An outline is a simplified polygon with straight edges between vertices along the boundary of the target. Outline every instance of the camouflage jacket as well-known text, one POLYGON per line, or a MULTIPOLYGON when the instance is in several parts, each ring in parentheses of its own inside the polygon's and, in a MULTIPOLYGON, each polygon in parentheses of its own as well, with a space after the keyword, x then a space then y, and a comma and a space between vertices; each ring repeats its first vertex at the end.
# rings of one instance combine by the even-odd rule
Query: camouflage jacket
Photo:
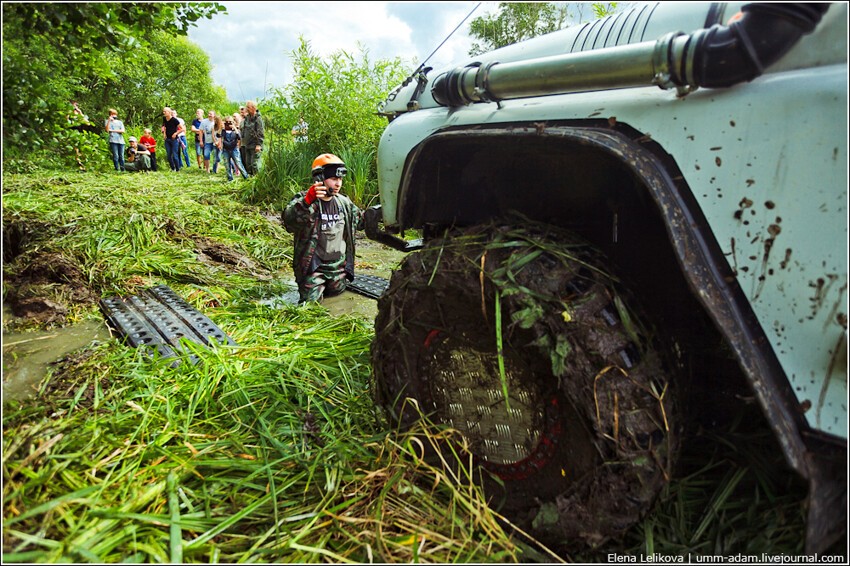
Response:
MULTIPOLYGON (((316 252, 318 244, 318 234, 320 223, 320 208, 318 199, 308 205, 305 200, 306 191, 296 194, 284 210, 283 221, 285 229, 294 235, 293 269, 296 281, 300 282, 316 270, 319 264, 319 260, 316 252)), ((362 218, 364 213, 343 194, 338 194, 334 197, 338 200, 340 210, 345 220, 344 239, 346 243, 346 256, 344 269, 349 281, 354 279, 355 230, 362 229, 363 223, 362 218)))
POLYGON ((253 148, 258 145, 262 146, 264 142, 264 125, 263 120, 258 111, 252 117, 249 113, 244 119, 241 125, 240 132, 243 146, 253 148))

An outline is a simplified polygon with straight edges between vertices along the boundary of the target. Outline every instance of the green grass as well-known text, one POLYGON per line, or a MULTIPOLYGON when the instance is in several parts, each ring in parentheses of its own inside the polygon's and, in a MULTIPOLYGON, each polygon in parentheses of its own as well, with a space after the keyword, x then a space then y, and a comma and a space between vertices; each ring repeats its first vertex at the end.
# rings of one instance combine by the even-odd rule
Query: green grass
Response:
POLYGON ((51 395, 50 414, 36 403, 8 413, 4 423, 4 561, 73 562, 167 562, 179 557, 188 562, 283 561, 287 562, 408 561, 441 562, 503 560, 515 561, 519 554, 472 485, 455 481, 417 457, 417 445, 407 437, 390 433, 373 406, 368 391, 370 327, 359 318, 330 318, 322 307, 271 309, 236 296, 231 304, 210 311, 216 322, 240 344, 237 348, 193 349, 200 362, 175 368, 113 342, 92 349, 80 359, 63 365, 46 387, 51 395))
MULTIPOLYGON (((389 429, 369 396, 371 324, 352 316, 330 317, 322 306, 268 308, 259 299, 279 293, 288 277, 292 241, 275 220, 269 222, 259 209, 242 204, 237 196, 245 187, 194 171, 146 175, 74 174, 7 175, 4 179, 4 225, 19 235, 18 252, 3 268, 10 276, 18 275, 38 254, 53 253, 66 258, 98 294, 131 293, 145 286, 166 283, 215 321, 240 346, 210 350, 189 344, 200 362, 171 368, 168 360, 155 360, 114 340, 80 352, 55 368, 35 400, 5 406, 3 427, 4 511, 4 562, 224 562, 411 561, 432 562, 516 560, 520 553, 470 482, 463 485, 420 459, 414 441, 389 429), (244 255, 254 268, 198 260, 199 242, 214 242, 244 255)), ((86 305, 76 317, 98 316, 93 305, 86 305)))
POLYGON ((3 262, 7 280, 26 268, 35 254, 56 253, 78 267, 87 286, 100 296, 130 292, 141 286, 163 283, 172 285, 176 291, 193 296, 201 292, 226 296, 230 289, 252 286, 259 280, 271 278, 291 263, 291 238, 276 220, 268 221, 260 209, 242 204, 235 196, 246 181, 227 183, 225 175, 208 175, 194 168, 176 173, 166 172, 147 174, 87 173, 43 173, 36 175, 3 175, 3 232, 15 231, 26 244, 14 261, 3 262), (252 261, 231 265, 198 256, 210 242, 252 261))

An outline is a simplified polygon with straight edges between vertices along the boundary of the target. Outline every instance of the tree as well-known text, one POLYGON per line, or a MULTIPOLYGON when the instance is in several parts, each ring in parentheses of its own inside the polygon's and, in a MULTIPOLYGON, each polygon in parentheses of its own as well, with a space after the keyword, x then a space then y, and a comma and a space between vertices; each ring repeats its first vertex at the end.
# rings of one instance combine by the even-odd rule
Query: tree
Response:
POLYGON ((346 194, 360 206, 365 206, 376 193, 376 148, 387 123, 385 118, 377 114, 377 107, 391 89, 406 77, 405 66, 400 58, 372 61, 361 45, 357 55, 340 50, 324 58, 312 52, 308 43, 301 37, 299 47, 290 54, 294 69, 294 77, 290 84, 276 90, 263 103, 262 111, 265 122, 268 151, 264 152, 264 166, 244 197, 247 202, 286 202, 289 197, 310 181, 310 164, 317 154, 328 152, 341 156, 350 173, 346 179, 346 194), (290 130, 301 115, 309 126, 308 142, 295 144, 290 130))
MULTIPOLYGON (((576 15, 569 12, 570 3, 533 2, 529 3, 513 2, 501 2, 498 6, 498 12, 475 18, 470 22, 470 35, 480 41, 472 43, 469 55, 473 56, 564 28, 571 22, 579 22, 583 20, 585 4, 573 4, 576 8, 576 15)), ((594 3, 590 4, 596 18, 604 17, 616 8, 617 3, 594 3)))
MULTIPOLYGON (((133 50, 148 45, 148 38, 158 30, 182 36, 196 20, 224 11, 224 7, 215 3, 3 3, 3 148, 29 152, 55 146, 57 137, 68 125, 67 116, 71 109, 70 100, 82 98, 92 93, 94 88, 118 77, 114 62, 130 60, 133 50)), ((92 116, 102 114, 105 107, 83 107, 92 116)))
POLYGON ((96 108, 115 106, 126 124, 159 124, 163 106, 170 106, 178 111, 179 116, 191 122, 197 107, 221 109, 227 104, 227 98, 223 88, 213 85, 210 78, 212 67, 208 56, 200 47, 183 36, 163 31, 154 31, 148 37, 148 46, 123 59, 114 53, 109 53, 106 58, 114 76, 100 79, 81 100, 89 107, 96 108))
POLYGON ((293 113, 289 129, 297 121, 298 115, 302 114, 309 125, 310 139, 327 148, 347 148, 351 150, 374 149, 387 121, 376 114, 376 108, 390 90, 404 78, 404 68, 400 59, 371 61, 366 50, 361 45, 359 54, 355 55, 340 50, 323 59, 312 52, 308 43, 302 37, 299 46, 291 55, 294 68, 294 78, 291 84, 277 94, 276 105, 290 107, 293 113))

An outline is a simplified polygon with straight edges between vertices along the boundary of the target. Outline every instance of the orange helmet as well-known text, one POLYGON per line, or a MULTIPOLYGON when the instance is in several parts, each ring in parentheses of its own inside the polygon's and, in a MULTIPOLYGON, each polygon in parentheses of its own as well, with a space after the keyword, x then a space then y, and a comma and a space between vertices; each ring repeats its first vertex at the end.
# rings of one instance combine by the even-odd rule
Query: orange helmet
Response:
POLYGON ((313 160, 311 172, 316 181, 322 181, 326 178, 337 177, 341 178, 345 176, 347 172, 344 162, 338 156, 328 153, 320 155, 313 160))

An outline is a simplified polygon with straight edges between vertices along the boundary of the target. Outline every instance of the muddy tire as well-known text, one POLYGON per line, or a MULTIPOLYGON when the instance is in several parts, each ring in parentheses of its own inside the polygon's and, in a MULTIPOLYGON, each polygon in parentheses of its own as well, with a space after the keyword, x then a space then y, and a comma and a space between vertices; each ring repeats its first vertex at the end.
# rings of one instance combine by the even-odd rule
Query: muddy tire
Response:
POLYGON ((646 331, 641 327, 633 301, 605 271, 599 254, 570 234, 552 228, 478 227, 431 241, 423 250, 406 258, 379 302, 372 353, 375 399, 399 425, 409 427, 422 417, 458 430, 475 461, 490 504, 546 544, 581 543, 593 546, 620 535, 645 514, 668 479, 677 447, 677 418, 671 377, 646 331))

